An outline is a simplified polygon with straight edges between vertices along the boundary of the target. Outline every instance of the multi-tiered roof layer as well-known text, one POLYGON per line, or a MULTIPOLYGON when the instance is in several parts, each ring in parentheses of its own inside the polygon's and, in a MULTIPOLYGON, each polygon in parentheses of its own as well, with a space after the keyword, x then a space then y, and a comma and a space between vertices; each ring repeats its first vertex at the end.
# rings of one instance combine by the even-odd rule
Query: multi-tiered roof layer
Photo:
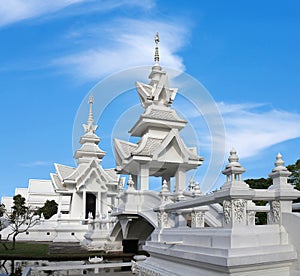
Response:
MULTIPOLYGON (((159 63, 158 43, 159 39, 157 34, 155 40, 156 44, 155 51, 155 63, 149 76, 150 84, 145 84, 140 82, 136 82, 136 88, 142 105, 145 110, 134 125, 128 132, 133 136, 140 137, 140 140, 136 143, 115 139, 115 146, 116 168, 119 173, 131 174, 140 177, 139 184, 141 189, 148 189, 148 183, 145 183, 147 176, 159 176, 168 181, 172 177, 192 169, 195 169, 202 164, 203 158, 197 155, 196 148, 188 148, 180 136, 179 132, 186 126, 187 122, 179 117, 175 110, 171 108, 172 103, 175 98, 178 88, 169 88, 169 83, 167 73, 163 71, 159 63)), ((181 181, 185 181, 181 176, 181 181)), ((186 185, 182 183, 181 186, 186 185)))

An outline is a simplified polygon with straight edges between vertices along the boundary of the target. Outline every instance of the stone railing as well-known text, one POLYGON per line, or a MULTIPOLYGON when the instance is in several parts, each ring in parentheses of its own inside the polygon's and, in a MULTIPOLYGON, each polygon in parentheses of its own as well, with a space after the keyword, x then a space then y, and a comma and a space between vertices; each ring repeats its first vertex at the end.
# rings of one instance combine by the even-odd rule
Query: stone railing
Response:
POLYGON ((93 217, 91 213, 90 213, 87 221, 88 227, 88 231, 107 230, 109 230, 113 228, 116 222, 116 217, 112 217, 100 216, 100 214, 97 214, 95 219, 93 219, 93 217))
POLYGON ((187 226, 186 214, 190 214, 192 228, 199 227, 204 227, 204 220, 205 214, 208 210, 208 205, 218 203, 222 205, 223 209, 223 219, 222 223, 224 228, 230 228, 241 225, 246 226, 255 225, 255 216, 256 212, 268 212, 268 224, 282 224, 282 213, 292 212, 292 200, 296 199, 300 197, 300 191, 296 190, 293 186, 287 183, 287 179, 290 173, 285 167, 280 154, 276 157, 275 167, 269 176, 273 179, 273 184, 267 189, 251 189, 246 183, 242 181, 241 174, 246 170, 238 163, 238 159, 235 151, 232 151, 229 160, 230 162, 222 173, 227 176, 227 180, 221 188, 221 189, 210 194, 205 195, 201 195, 193 199, 180 201, 175 203, 169 203, 166 201, 160 206, 153 210, 157 212, 158 226, 159 229, 182 226, 187 226), (260 201, 262 200, 269 202, 267 206, 256 206, 255 201, 260 201))
POLYGON ((291 212, 292 200, 300 196, 300 192, 293 189, 288 189, 284 191, 279 189, 267 190, 254 190, 249 188, 244 190, 234 190, 230 189, 226 190, 220 190, 208 195, 203 195, 194 199, 173 203, 166 204, 154 209, 157 213, 158 225, 159 229, 186 225, 186 215, 190 213, 191 219, 191 227, 204 227, 204 217, 208 209, 208 204, 219 203, 223 206, 223 227, 231 227, 235 225, 255 225, 255 216, 256 212, 268 212, 268 224, 274 224, 281 223, 281 212, 291 212), (256 206, 254 202, 260 200, 269 201, 268 206, 256 206))

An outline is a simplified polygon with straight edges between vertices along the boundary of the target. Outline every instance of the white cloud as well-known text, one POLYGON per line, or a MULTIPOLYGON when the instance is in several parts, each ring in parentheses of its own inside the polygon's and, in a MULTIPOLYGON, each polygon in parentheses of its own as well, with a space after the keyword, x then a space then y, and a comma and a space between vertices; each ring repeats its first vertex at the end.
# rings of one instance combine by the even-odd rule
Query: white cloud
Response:
POLYGON ((276 144, 300 137, 300 114, 290 112, 286 111, 273 109, 265 110, 256 110, 257 107, 264 107, 260 104, 242 104, 234 105, 223 103, 219 104, 226 128, 226 134, 228 150, 230 150, 233 146, 238 152, 240 157, 244 158, 254 156, 260 152, 276 144))
POLYGON ((0 27, 24 20, 29 19, 40 17, 47 14, 51 14, 59 11, 63 9, 72 6, 76 6, 73 4, 83 4, 84 6, 78 8, 71 11, 69 10, 63 14, 65 16, 77 14, 81 14, 95 12, 103 12, 110 11, 115 9, 119 9, 125 6, 130 7, 137 7, 144 10, 148 10, 154 7, 155 3, 151 0, 140 1, 134 0, 111 0, 107 1, 103 0, 102 1, 76 0, 0 0, 0 27))
POLYGON ((45 14, 55 12, 68 6, 72 5, 76 3, 82 2, 85 0, 53 0, 49 1, 31 0, 0 0, 0 26, 6 25, 26 19, 38 17, 45 14))
MULTIPOLYGON (((169 67, 180 71, 184 70, 183 60, 175 53, 185 44, 187 32, 185 28, 180 24, 170 22, 166 23, 146 20, 137 20, 124 19, 112 22, 108 22, 105 26, 101 26, 101 32, 98 26, 95 30, 80 30, 85 33, 88 32, 95 34, 94 40, 101 40, 101 45, 97 47, 91 47, 78 53, 59 58, 53 61, 53 65, 62 67, 65 71, 70 73, 85 80, 98 80, 100 77, 132 67, 148 65, 153 61, 154 53, 154 36, 157 30, 160 34, 161 41, 159 47, 161 63, 162 67, 169 67), (99 30, 96 37, 97 30, 99 30)), ((77 33, 75 37, 81 35, 77 33)))
POLYGON ((38 160, 40 161, 36 161, 25 163, 21 163, 20 166, 25 167, 33 167, 44 166, 48 166, 54 164, 48 161, 42 161, 38 160))
MULTIPOLYGON (((246 158, 255 156, 272 146, 293 139, 300 138, 300 114, 290 112, 283 110, 277 110, 268 105, 260 103, 248 103, 230 104, 222 102, 217 104, 218 108, 223 119, 226 133, 226 155, 234 147, 241 158, 246 158)), ((197 133, 201 133, 198 137, 198 141, 201 151, 210 152, 212 146, 211 135, 209 131, 210 126, 208 126, 204 123, 202 115, 199 115, 199 111, 194 108, 186 102, 181 101, 179 105, 184 112, 186 117, 195 129, 197 133)), ((209 113, 209 107, 204 113, 206 117, 209 113)), ((187 136, 187 141, 192 137, 187 136)), ((217 142, 219 138, 215 137, 217 142)))

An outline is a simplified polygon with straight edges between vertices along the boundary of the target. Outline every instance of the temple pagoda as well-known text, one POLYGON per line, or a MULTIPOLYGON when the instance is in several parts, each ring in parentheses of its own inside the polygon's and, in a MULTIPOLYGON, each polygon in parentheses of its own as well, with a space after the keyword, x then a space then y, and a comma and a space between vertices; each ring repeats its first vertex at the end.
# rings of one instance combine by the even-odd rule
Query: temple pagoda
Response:
POLYGON ((180 131, 186 126, 187 122, 179 117, 175 110, 171 108, 172 104, 177 92, 178 88, 170 88, 167 74, 162 68, 159 63, 159 37, 157 32, 155 39, 156 46, 155 47, 154 65, 149 76, 150 84, 145 84, 140 82, 136 82, 136 87, 142 106, 145 110, 134 125, 129 131, 130 135, 136 137, 141 137, 137 143, 115 139, 114 144, 117 172, 121 174, 131 174, 137 190, 149 190, 149 176, 161 177, 162 181, 166 180, 170 189, 170 178, 175 176, 176 182, 175 193, 181 194, 186 186, 186 172, 192 169, 195 169, 202 164, 203 158, 197 155, 196 148, 188 148, 185 144, 180 135, 180 131))

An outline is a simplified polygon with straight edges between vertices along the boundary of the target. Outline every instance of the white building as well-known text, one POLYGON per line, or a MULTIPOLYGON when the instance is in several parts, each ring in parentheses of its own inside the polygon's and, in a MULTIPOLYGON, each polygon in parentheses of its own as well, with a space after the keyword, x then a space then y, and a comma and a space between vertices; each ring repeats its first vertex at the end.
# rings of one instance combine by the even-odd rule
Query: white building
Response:
MULTIPOLYGON (((83 126, 85 133, 80 139, 81 147, 75 153, 74 157, 77 161, 77 167, 72 167, 59 164, 54 164, 56 172, 50 174, 51 180, 30 180, 27 188, 17 188, 14 194, 20 194, 26 199, 26 203, 30 208, 35 209, 42 207, 47 200, 55 200, 58 204, 58 213, 48 220, 42 220, 27 232, 18 236, 19 239, 26 240, 55 241, 71 241, 76 242, 85 240, 84 236, 88 231, 88 221, 92 218, 105 219, 107 220, 111 211, 116 205, 116 197, 118 193, 118 186, 122 185, 122 181, 116 173, 114 169, 103 169, 101 165, 102 159, 106 153, 97 146, 101 139, 95 133, 97 127, 94 123, 92 110, 93 104, 93 97, 91 96, 89 102, 90 106, 90 110, 87 124, 83 126)), ((9 211, 13 203, 12 197, 3 197, 2 201, 9 211)), ((110 229, 113 225, 114 219, 108 221, 104 236, 107 236, 110 229)), ((10 229, 8 228, 2 231, 3 236, 9 233, 10 229)))
MULTIPOLYGON (((76 168, 55 164, 56 173, 51 174, 51 180, 31 180, 28 189, 17 189, 26 199, 28 205, 40 207, 46 199, 55 199, 59 203, 58 214, 49 220, 41 220, 39 224, 19 238, 28 240, 71 241, 79 241, 88 248, 109 251, 122 251, 122 243, 131 242, 130 246, 148 251, 151 256, 142 261, 140 257, 133 264, 133 270, 140 275, 209 275, 213 276, 226 275, 266 275, 300 275, 300 241, 299 236, 300 216, 292 211, 292 201, 300 196, 300 192, 294 189, 288 182, 289 173, 279 153, 276 158, 275 167, 269 175, 274 183, 267 189, 252 189, 243 181, 242 174, 246 171, 240 163, 236 151, 232 149, 224 171, 225 181, 220 190, 204 195, 200 191, 200 187, 191 179, 187 187, 186 173, 190 170, 198 168, 204 161, 195 148, 188 148, 181 137, 180 132, 186 124, 171 107, 177 93, 177 88, 169 88, 167 73, 163 71, 159 64, 158 43, 159 39, 156 35, 155 63, 151 70, 149 84, 136 83, 138 94, 145 110, 129 132, 132 136, 141 137, 137 144, 115 139, 116 169, 119 174, 129 174, 126 191, 122 181, 113 169, 108 170, 102 169, 101 162, 106 153, 97 146, 101 139, 95 134, 97 126, 94 125, 92 109, 94 99, 90 97, 90 111, 87 125, 84 125, 85 134, 80 139, 82 146, 75 152, 76 168), (149 190, 149 176, 160 177, 162 184, 160 192, 149 190), (255 216, 258 211, 268 213, 268 223, 264 225, 256 225, 255 216), (170 178, 175 178, 176 185, 174 193, 170 191, 170 178), (260 200, 268 201, 267 206, 258 206, 254 203, 260 200)), ((5 234, 6 228, 0 234, 5 234)))

